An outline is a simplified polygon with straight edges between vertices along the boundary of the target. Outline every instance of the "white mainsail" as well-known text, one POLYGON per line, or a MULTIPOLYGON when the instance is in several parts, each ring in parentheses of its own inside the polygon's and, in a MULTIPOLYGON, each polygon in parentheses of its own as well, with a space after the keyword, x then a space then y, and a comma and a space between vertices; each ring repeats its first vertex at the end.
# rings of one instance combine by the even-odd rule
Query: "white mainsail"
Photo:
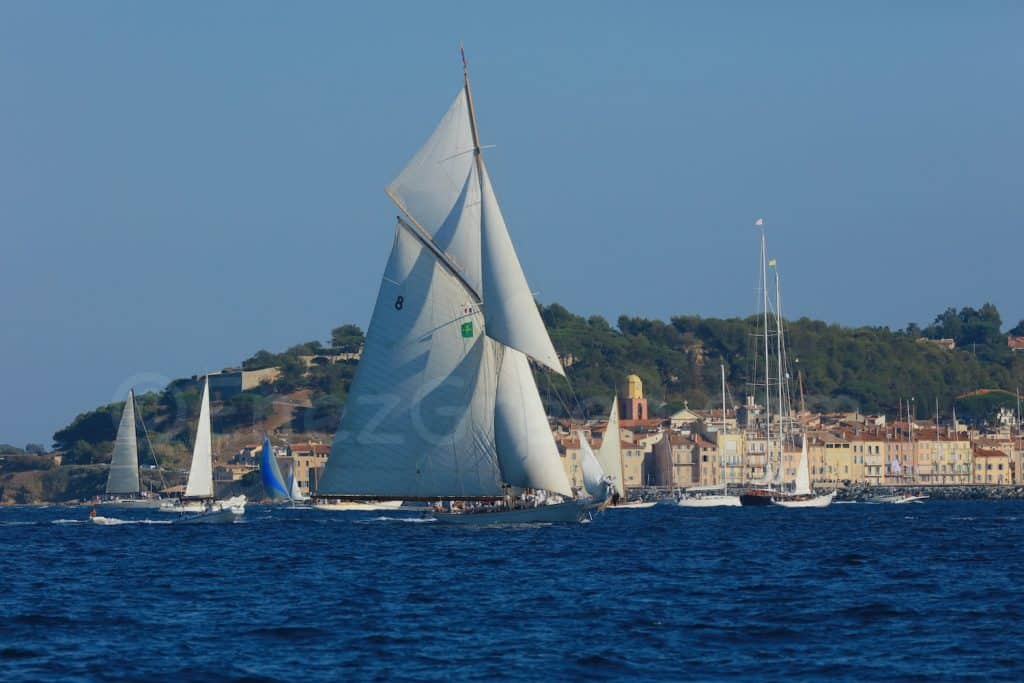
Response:
POLYGON ((623 467, 621 451, 621 437, 618 419, 618 405, 616 396, 613 401, 607 427, 604 433, 601 446, 596 453, 596 457, 604 472, 612 479, 616 492, 621 496, 625 496, 623 477, 623 467))
POLYGON ((565 373, 541 318, 532 293, 527 283, 485 168, 481 161, 481 235, 483 287, 482 291, 489 336, 499 342, 522 352, 561 375, 565 373))
POLYGON ((795 495, 807 495, 811 493, 806 435, 802 436, 802 444, 800 460, 797 470, 795 484, 795 495))
POLYGON ((212 463, 212 442, 210 418, 209 387, 209 380, 207 376, 204 384, 193 452, 185 493, 185 498, 213 498, 212 463))
POLYGON ((495 413, 495 438, 502 474, 506 483, 519 487, 540 489, 572 497, 572 490, 563 466, 526 356, 513 349, 505 348, 499 374, 495 413))
POLYGON ((140 485, 136 430, 136 420, 134 406, 134 392, 130 390, 119 424, 110 465, 106 487, 106 494, 128 494, 140 492, 140 485))
POLYGON ((319 491, 328 495, 364 496, 370 498, 493 497, 503 494, 494 442, 494 404, 499 348, 483 335, 483 318, 470 292, 409 227, 400 224, 374 309, 363 351, 319 491))

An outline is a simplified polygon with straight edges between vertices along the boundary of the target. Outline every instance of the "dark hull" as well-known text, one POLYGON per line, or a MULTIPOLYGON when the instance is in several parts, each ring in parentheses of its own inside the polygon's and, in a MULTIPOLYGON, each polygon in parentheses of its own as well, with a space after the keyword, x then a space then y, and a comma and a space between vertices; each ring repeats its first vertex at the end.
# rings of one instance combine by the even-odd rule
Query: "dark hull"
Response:
POLYGON ((740 495, 740 500, 741 506, 770 506, 773 502, 773 496, 772 492, 760 490, 748 490, 740 495))

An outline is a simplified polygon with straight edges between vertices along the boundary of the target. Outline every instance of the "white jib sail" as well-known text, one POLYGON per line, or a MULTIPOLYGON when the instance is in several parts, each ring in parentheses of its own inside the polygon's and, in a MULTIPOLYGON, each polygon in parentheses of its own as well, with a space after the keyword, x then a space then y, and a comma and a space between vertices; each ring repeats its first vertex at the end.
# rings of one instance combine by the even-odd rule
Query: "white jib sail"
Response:
POLYGON ((565 374, 540 315, 509 234, 485 167, 481 163, 481 237, 484 310, 490 337, 507 346, 517 349, 561 375, 565 374))
POLYGON ((134 406, 134 393, 130 390, 119 424, 110 465, 106 489, 106 494, 124 494, 139 493, 140 487, 136 431, 136 422, 134 406))
POLYGON ((308 497, 303 494, 300 486, 296 478, 293 470, 290 475, 290 499, 293 501, 301 501, 308 500, 308 497))
POLYGON ((795 483, 795 493, 798 495, 807 495, 811 493, 808 458, 808 453, 806 440, 806 436, 802 436, 802 444, 800 460, 798 465, 795 483))
POLYGON ((212 440, 210 418, 209 387, 209 379, 205 379, 191 464, 185 492, 185 498, 213 498, 212 463, 212 440))
POLYGON ((597 460, 606 474, 611 477, 616 491, 620 496, 624 496, 623 467, 621 449, 621 435, 618 420, 618 405, 616 396, 613 401, 607 427, 604 433, 601 446, 596 453, 597 460))
POLYGON ((606 494, 604 478, 605 474, 597 460, 583 432, 579 430, 578 435, 580 443, 581 462, 584 487, 588 493, 596 498, 604 498, 606 494))
POLYGON ((364 349, 318 491, 323 494, 380 498, 489 497, 503 495, 494 442, 494 406, 499 348, 484 336, 482 315, 467 289, 408 228, 400 224, 368 329, 364 349))
POLYGON ((572 497, 572 490, 563 466, 526 356, 512 348, 505 348, 498 378, 497 396, 495 406, 495 439, 504 482, 517 487, 540 489, 572 497))

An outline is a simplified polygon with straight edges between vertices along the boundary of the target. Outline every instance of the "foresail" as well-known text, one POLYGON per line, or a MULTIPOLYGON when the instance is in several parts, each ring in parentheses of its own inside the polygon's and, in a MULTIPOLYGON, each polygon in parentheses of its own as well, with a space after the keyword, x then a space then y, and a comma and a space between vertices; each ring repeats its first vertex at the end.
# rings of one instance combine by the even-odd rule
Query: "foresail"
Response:
POLYGON ((287 499, 291 497, 290 492, 285 483, 269 440, 265 435, 262 446, 260 465, 261 478, 267 495, 272 499, 287 499))
POLYGON ((604 497, 604 480, 605 474, 597 460, 583 432, 581 431, 577 433, 580 443, 580 454, 584 487, 591 496, 598 497, 604 497))
POLYGON ((604 472, 612 478, 616 492, 621 496, 624 496, 623 469, 621 450, 621 436, 618 419, 618 405, 616 396, 613 401, 607 427, 604 433, 601 446, 596 453, 596 457, 604 472))
POLYGON ((469 291, 407 227, 400 225, 380 288, 362 354, 318 493, 375 498, 496 497, 503 494, 494 443, 494 406, 498 348, 483 335, 483 318, 469 291))
POLYGON ((795 494, 800 495, 811 494, 806 436, 802 436, 802 442, 801 455, 797 470, 795 484, 795 494))
POLYGON ((213 494, 212 469, 212 441, 210 420, 209 381, 207 377, 204 385, 191 465, 185 492, 185 498, 211 498, 213 494))
POLYGON ((481 162, 481 235, 483 296, 488 335, 500 343, 518 350, 561 375, 565 374, 540 315, 532 293, 528 285, 485 168, 481 162))
POLYGON ((134 406, 134 393, 130 391, 123 410, 118 429, 108 475, 106 490, 106 494, 122 494, 139 493, 140 489, 136 432, 136 420, 134 406))
POLYGON ((540 489, 572 497, 572 490, 563 466, 526 355, 507 347, 503 354, 498 380, 497 397, 495 405, 495 439, 504 481, 516 487, 540 489))

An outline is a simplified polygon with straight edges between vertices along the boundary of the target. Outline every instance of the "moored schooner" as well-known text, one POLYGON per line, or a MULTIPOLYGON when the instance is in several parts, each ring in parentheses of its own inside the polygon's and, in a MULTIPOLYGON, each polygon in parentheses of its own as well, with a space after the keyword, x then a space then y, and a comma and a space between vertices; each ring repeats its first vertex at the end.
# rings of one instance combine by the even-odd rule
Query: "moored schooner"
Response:
POLYGON ((542 321, 511 240, 482 157, 468 75, 464 67, 464 85, 431 136, 386 191, 402 212, 367 333, 365 346, 317 494, 319 499, 447 501, 446 510, 435 513, 439 520, 463 523, 578 521, 602 501, 575 500, 544 411, 529 360, 563 376, 564 371, 542 321))

